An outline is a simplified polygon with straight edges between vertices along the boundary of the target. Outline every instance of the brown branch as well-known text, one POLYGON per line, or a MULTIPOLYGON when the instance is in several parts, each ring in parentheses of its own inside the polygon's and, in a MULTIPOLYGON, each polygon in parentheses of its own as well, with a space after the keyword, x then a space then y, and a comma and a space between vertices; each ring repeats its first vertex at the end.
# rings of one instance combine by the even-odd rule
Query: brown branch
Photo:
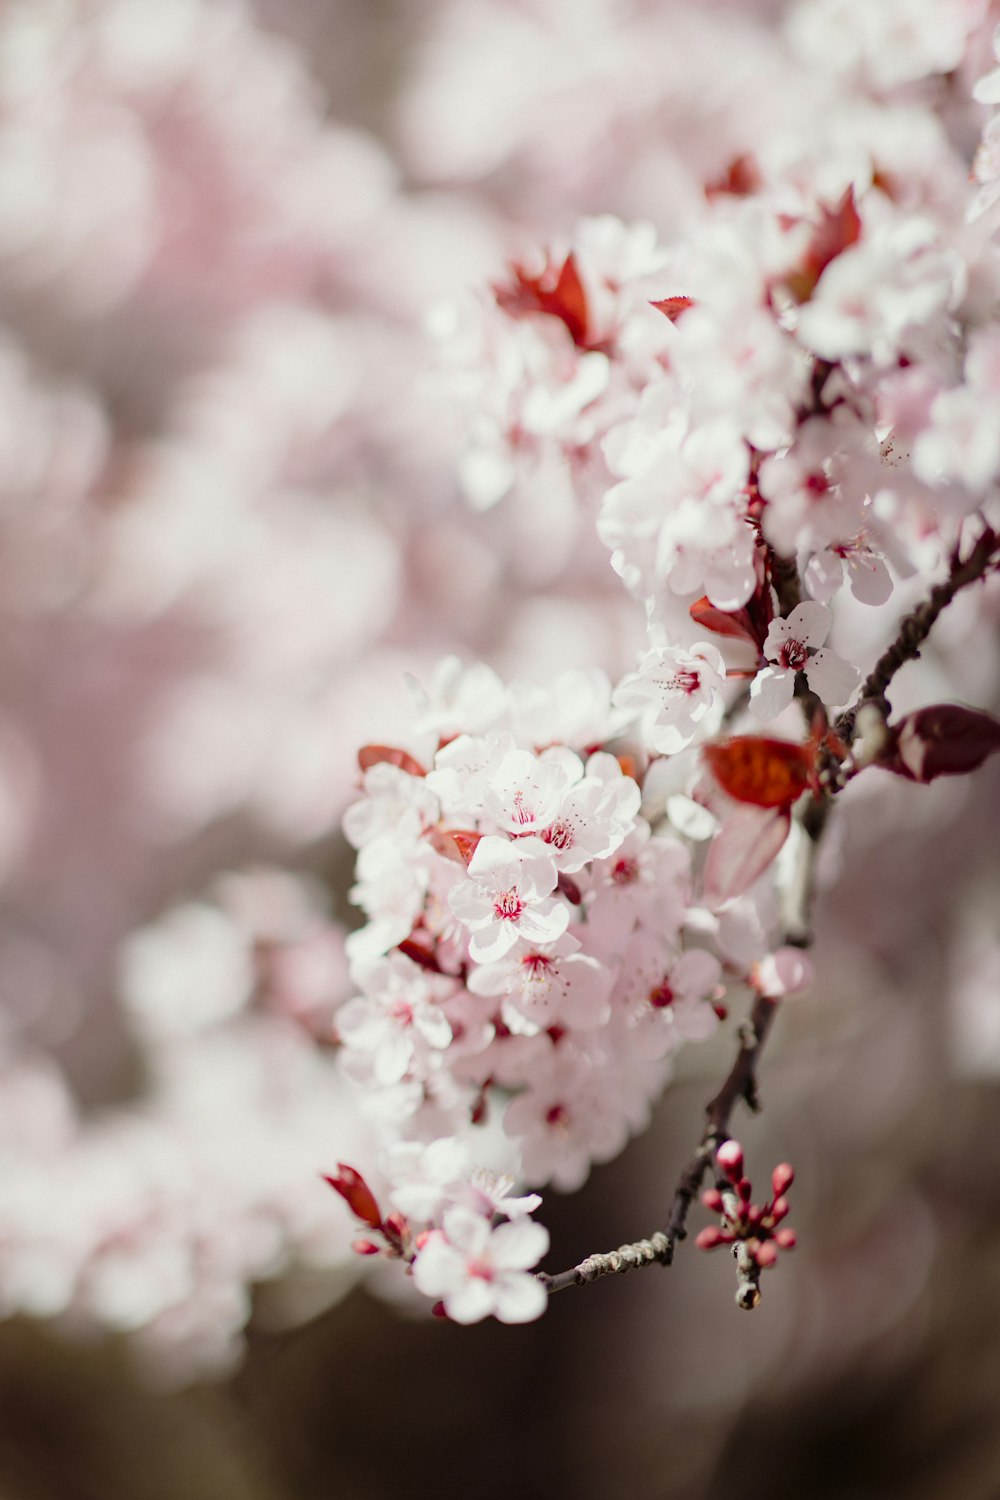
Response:
POLYGON ((738 1052, 728 1075, 719 1091, 706 1107, 706 1121, 701 1141, 680 1175, 665 1230, 603 1254, 591 1255, 569 1270, 553 1275, 540 1272, 538 1278, 550 1294, 575 1286, 585 1285, 606 1275, 618 1274, 649 1264, 671 1265, 677 1244, 686 1237, 688 1215, 719 1146, 727 1139, 730 1119, 735 1106, 742 1098, 752 1110, 758 1109, 756 1070, 758 1061, 780 1001, 760 995, 755 1001, 750 1017, 740 1030, 738 1052))
MULTIPOLYGON (((575 1286, 582 1286, 607 1275, 623 1273, 649 1264, 672 1265, 676 1247, 687 1235, 687 1218, 718 1149, 728 1137, 733 1108, 742 1100, 755 1113, 760 1107, 757 1089, 757 1067, 781 1001, 776 998, 758 994, 746 1022, 740 1027, 738 1051, 724 1083, 705 1108, 705 1124, 699 1144, 680 1173, 665 1229, 609 1252, 588 1256, 578 1264, 558 1274, 538 1273, 538 1278, 550 1294, 575 1286)), ((829 799, 809 796, 798 817, 804 836, 800 841, 797 865, 790 881, 784 905, 785 942, 807 948, 811 943, 810 913, 813 894, 815 858, 826 820, 829 799)))
POLYGON ((957 552, 953 556, 948 577, 934 587, 927 598, 901 621, 896 638, 883 654, 861 687, 857 704, 840 715, 834 726, 836 734, 849 745, 853 738, 857 714, 863 704, 874 701, 887 717, 890 707, 886 695, 894 676, 905 663, 919 658, 920 650, 941 613, 962 589, 982 579, 1000 560, 1000 535, 987 527, 965 560, 961 560, 957 552))

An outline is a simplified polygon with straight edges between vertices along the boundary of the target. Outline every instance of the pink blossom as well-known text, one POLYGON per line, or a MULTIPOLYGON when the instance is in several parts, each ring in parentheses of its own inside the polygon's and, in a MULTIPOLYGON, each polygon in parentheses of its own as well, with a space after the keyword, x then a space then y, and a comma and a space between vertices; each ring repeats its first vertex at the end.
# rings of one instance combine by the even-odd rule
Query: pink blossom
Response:
POLYGON ((813 601, 806 601, 796 606, 787 618, 777 618, 771 623, 764 644, 764 655, 772 665, 760 670, 751 685, 750 710, 760 718, 773 718, 791 704, 797 673, 803 671, 810 688, 826 703, 837 704, 846 702, 860 680, 860 671, 823 646, 832 621, 831 611, 824 605, 813 601))
POLYGON ((491 1315, 506 1323, 522 1323, 540 1317, 547 1303, 546 1291, 530 1271, 545 1253, 549 1243, 548 1233, 542 1226, 522 1218, 491 1229, 488 1219, 463 1208, 454 1208, 444 1215, 443 1229, 432 1232, 413 1263, 413 1276, 418 1289, 428 1296, 443 1299, 446 1313, 455 1322, 471 1324, 491 1315))
POLYGON ((468 869, 468 880, 452 889, 449 899, 452 910, 471 932, 470 955, 478 962, 488 963, 498 960, 519 942, 553 943, 566 929, 570 915, 565 904, 551 896, 557 881, 555 862, 543 842, 533 837, 513 842, 490 835, 479 842, 468 869))
POLYGON ((673 754, 690 744, 698 732, 698 727, 720 700, 725 680, 725 663, 717 648, 702 641, 686 651, 675 647, 659 647, 645 653, 637 673, 626 676, 615 690, 614 699, 616 706, 642 715, 645 737, 652 748, 662 754, 673 754))

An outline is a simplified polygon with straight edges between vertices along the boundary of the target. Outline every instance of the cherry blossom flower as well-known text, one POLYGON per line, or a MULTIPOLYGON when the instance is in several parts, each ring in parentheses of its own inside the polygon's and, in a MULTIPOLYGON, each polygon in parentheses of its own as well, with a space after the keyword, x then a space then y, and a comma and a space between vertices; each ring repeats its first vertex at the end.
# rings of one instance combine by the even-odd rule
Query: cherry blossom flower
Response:
POLYGON ((506 1323, 522 1323, 539 1317, 548 1298, 539 1280, 529 1273, 548 1249, 549 1237, 543 1226, 523 1218, 492 1228, 488 1220, 464 1208, 455 1208, 444 1214, 443 1229, 432 1231, 413 1262, 413 1277, 417 1286, 425 1295, 442 1299, 449 1319, 469 1325, 491 1315, 506 1323))
POLYGON ((453 888, 449 898, 452 910, 471 932, 470 954, 478 962, 491 963, 504 955, 519 942, 551 943, 565 931, 570 917, 566 905, 551 895, 557 880, 555 861, 542 841, 533 837, 513 842, 492 835, 481 839, 470 862, 467 881, 453 888))
POLYGON ((643 714, 644 736, 653 749, 662 754, 675 754, 693 741, 702 723, 720 700, 725 680, 726 669, 721 653, 712 645, 701 641, 688 650, 665 646, 652 649, 645 654, 636 673, 626 676, 615 690, 613 702, 618 707, 643 714))
POLYGON ((503 996, 506 1002, 504 1016, 513 1031, 518 1023, 508 1013, 509 1006, 539 1029, 555 1024, 584 1029, 600 1025, 607 1019, 613 975, 602 963, 580 950, 581 944, 575 939, 565 934, 543 951, 535 948, 515 952, 498 962, 481 965, 469 978, 469 988, 474 994, 503 996))
POLYGON ((827 606, 815 601, 806 601, 796 606, 788 617, 772 620, 762 651, 771 665, 758 672, 751 685, 750 710, 760 718, 773 718, 791 704, 797 674, 802 670, 810 687, 827 704, 844 704, 860 681, 860 671, 824 645, 833 617, 827 606))

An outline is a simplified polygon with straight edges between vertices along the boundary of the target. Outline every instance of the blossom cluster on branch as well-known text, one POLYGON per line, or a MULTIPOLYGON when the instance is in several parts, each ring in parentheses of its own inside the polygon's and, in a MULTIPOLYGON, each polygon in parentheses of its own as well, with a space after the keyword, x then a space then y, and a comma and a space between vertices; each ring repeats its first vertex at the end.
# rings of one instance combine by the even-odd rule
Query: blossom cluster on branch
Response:
MULTIPOLYGON (((535 1316, 544 1236, 509 1179, 570 1189, 643 1127, 681 1044, 714 1030, 749 978, 758 999, 800 986, 807 912, 793 892, 818 810, 881 792, 884 827, 911 815, 884 790, 976 768, 996 747, 996 721, 950 700, 986 703, 997 687, 995 651, 967 649, 997 597, 975 586, 995 565, 1000 380, 995 8, 985 0, 754 0, 735 9, 694 0, 459 0, 318 8, 302 0, 13 0, 0 13, 0 611, 0 1310, 123 1335, 171 1380, 225 1370, 237 1357, 252 1308, 279 1324, 325 1305, 384 1252, 454 1319, 535 1316), (337 1170, 367 1248, 353 1256, 350 1223, 315 1178, 332 1155, 358 1163, 372 1204, 337 1170), (343 811, 365 925, 345 943, 343 811), (383 23, 399 28, 398 67, 370 69, 383 23), (358 79, 379 75, 382 94, 360 101, 358 79), (428 684, 410 713, 405 673, 428 684)), ((681 1187, 694 1202, 730 1106, 752 1090, 744 1053, 738 1078, 681 1187)), ((986 914, 979 922, 961 995, 986 994, 996 947, 986 914)), ((667 1235, 588 1262, 588 1275, 669 1255, 679 1219, 667 1235)))

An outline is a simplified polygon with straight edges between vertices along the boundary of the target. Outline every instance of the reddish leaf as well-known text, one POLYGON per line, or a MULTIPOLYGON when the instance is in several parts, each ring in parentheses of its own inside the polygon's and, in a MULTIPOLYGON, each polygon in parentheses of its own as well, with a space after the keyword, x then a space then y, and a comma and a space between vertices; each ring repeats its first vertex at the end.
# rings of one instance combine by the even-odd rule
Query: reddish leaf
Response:
POLYGON ((375 1198, 365 1181, 355 1169, 342 1163, 338 1163, 337 1176, 323 1175, 325 1181, 338 1193, 343 1197, 354 1214, 372 1229, 382 1228, 382 1219, 375 1198))
POLYGON ((925 708, 907 716, 897 725, 891 726, 892 740, 878 763, 908 779, 926 783, 941 775, 964 774, 975 770, 1000 749, 1000 723, 989 714, 955 705, 943 704, 925 708))
POLYGON ((482 835, 473 830, 450 830, 447 835, 451 840, 456 848, 464 864, 469 864, 481 839, 482 835))
POLYGON ((704 899, 709 906, 716 907, 742 894, 751 887, 767 868, 785 843, 791 824, 791 816, 787 809, 742 806, 732 810, 710 845, 704 872, 704 899))
POLYGON ((381 745, 372 744, 363 747, 358 753, 358 763, 363 772, 380 763, 387 763, 395 766, 413 776, 422 777, 426 775, 425 770, 416 759, 403 749, 381 745))
POLYGON ((814 748, 763 737, 743 736, 705 746, 703 753, 718 783, 727 794, 738 801, 759 807, 788 809, 808 787, 814 759, 814 748))
POLYGON ((744 640, 759 647, 760 642, 749 614, 745 607, 735 611, 723 611, 712 605, 706 595, 690 606, 689 611, 691 618, 705 630, 728 638, 744 640))
POLYGON ((411 937, 401 942, 397 946, 399 951, 421 967, 440 974, 442 971, 438 960, 432 949, 411 937))
POLYGON ((722 176, 710 183, 706 184, 705 193, 709 199, 722 195, 747 196, 756 191, 762 184, 762 179, 756 163, 752 155, 744 152, 733 159, 722 176))
POLYGON ((533 276, 523 266, 512 265, 513 285, 494 287, 497 303, 509 316, 516 317, 537 313, 554 316, 565 324, 575 344, 582 348, 588 348, 588 311, 586 295, 572 251, 557 271, 551 264, 538 276, 533 276))
POLYGON ((849 187, 834 209, 823 208, 820 222, 813 234, 800 267, 787 278, 786 285, 799 303, 809 300, 823 272, 830 263, 860 238, 862 226, 854 201, 853 187, 849 187))
POLYGON ((651 301, 651 305, 665 315, 671 323, 675 323, 684 311, 694 305, 694 299, 682 295, 651 301))

